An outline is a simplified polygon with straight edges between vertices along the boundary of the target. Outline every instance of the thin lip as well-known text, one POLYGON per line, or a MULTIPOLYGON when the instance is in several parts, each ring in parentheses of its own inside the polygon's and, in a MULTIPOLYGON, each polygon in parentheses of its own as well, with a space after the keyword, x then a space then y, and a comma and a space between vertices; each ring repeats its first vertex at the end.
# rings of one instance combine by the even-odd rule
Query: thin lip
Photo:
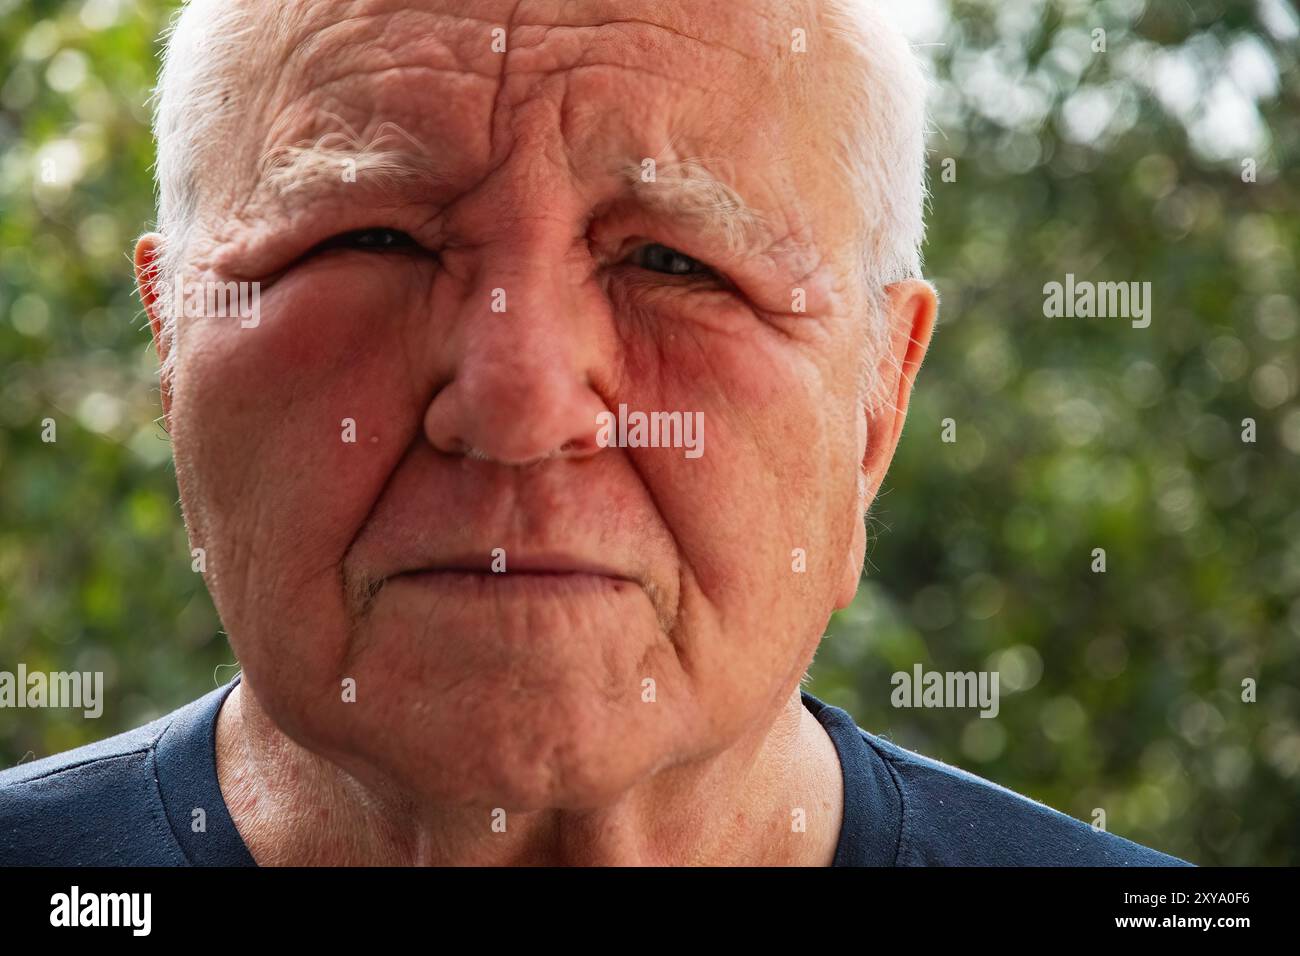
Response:
POLYGON ((506 572, 494 572, 492 566, 491 548, 473 555, 459 555, 433 561, 428 564, 406 569, 391 576, 396 577, 430 574, 516 574, 560 576, 591 576, 623 581, 639 585, 641 580, 602 564, 574 556, 560 553, 526 553, 516 554, 505 548, 506 572))

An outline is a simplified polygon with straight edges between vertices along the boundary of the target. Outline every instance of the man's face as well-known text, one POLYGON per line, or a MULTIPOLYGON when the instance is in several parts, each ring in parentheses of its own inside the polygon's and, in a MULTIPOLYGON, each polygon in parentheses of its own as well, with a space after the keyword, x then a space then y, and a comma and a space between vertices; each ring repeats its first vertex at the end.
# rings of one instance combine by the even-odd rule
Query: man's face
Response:
POLYGON ((817 34, 815 15, 776 0, 740 4, 648 3, 477 3, 471 19, 446 2, 313 2, 275 58, 249 46, 257 68, 231 71, 246 92, 237 123, 199 172, 206 222, 218 222, 190 246, 185 280, 260 281, 260 324, 182 318, 169 414, 181 491, 194 545, 207 549, 208 583, 250 688, 283 731, 361 776, 446 802, 528 807, 599 805, 657 770, 717 753, 779 709, 796 686, 852 571, 863 412, 856 384, 868 313, 850 282, 854 197, 838 177, 825 109, 830 74, 816 53, 790 53, 791 29, 817 34), (383 122, 397 123, 444 170, 440 182, 416 185, 362 168, 352 182, 343 168, 277 194, 256 164, 265 151, 338 133, 343 122, 365 141, 383 122), (762 215, 765 233, 742 252, 704 222, 656 202, 653 181, 631 188, 623 168, 649 157, 662 170, 698 158, 762 215), (598 446, 598 413, 628 411, 703 413, 703 455, 675 448, 598 446), (492 29, 509 25, 507 52, 494 50, 492 29))

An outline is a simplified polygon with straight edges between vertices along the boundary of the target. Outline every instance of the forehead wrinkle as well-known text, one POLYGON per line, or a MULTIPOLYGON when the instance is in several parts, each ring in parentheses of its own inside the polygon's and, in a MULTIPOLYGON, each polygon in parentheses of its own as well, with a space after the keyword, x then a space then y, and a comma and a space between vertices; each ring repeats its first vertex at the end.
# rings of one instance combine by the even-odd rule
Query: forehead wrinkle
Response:
MULTIPOLYGON (((292 78, 310 77, 311 91, 318 93, 342 82, 400 71, 420 71, 497 81, 500 70, 474 70, 471 61, 455 44, 459 37, 455 30, 464 18, 453 18, 456 22, 444 30, 429 28, 398 36, 399 41, 390 41, 391 19, 379 21, 383 29, 367 33, 352 32, 340 38, 325 37, 337 28, 383 16, 372 15, 311 27, 285 55, 279 70, 292 78), (368 68, 359 68, 358 63, 375 59, 385 61, 368 68), (329 78, 319 78, 314 74, 323 68, 329 78), (444 60, 448 65, 437 65, 434 60, 444 60)), ((433 15, 426 11, 412 11, 421 17, 433 15)))
MULTIPOLYGON (((415 10, 382 3, 364 12, 330 20, 327 6, 323 17, 299 16, 296 33, 284 46, 278 69, 282 77, 290 73, 307 76, 316 65, 337 63, 348 47, 361 43, 384 43, 394 31, 394 17, 411 16, 451 22, 462 27, 465 23, 498 24, 498 20, 436 10, 415 10)), ((337 136, 334 141, 289 144, 273 158, 263 156, 254 167, 271 174, 275 191, 286 192, 316 177, 332 161, 336 163, 348 158, 347 151, 358 151, 358 144, 337 136), (331 157, 329 149, 342 151, 331 157), (301 153, 301 162, 296 161, 295 152, 301 153)), ((341 64, 341 74, 312 84, 311 94, 317 95, 341 85, 396 70, 425 69, 464 77, 477 76, 489 82, 500 82, 500 75, 475 72, 457 51, 456 37, 463 31, 450 30, 441 38, 438 30, 420 31, 423 38, 442 39, 442 52, 458 65, 436 68, 424 64, 384 65, 360 71, 341 64)), ((507 21, 511 33, 535 27, 550 35, 552 31, 583 31, 625 25, 659 31, 701 45, 728 49, 749 60, 762 60, 719 41, 699 38, 683 29, 637 17, 621 17, 587 24, 515 23, 511 17, 507 21)), ((593 50, 585 44, 566 72, 578 72, 585 68, 603 68, 654 77, 663 82, 701 88, 701 84, 650 68, 650 64, 630 64, 623 60, 608 62, 591 59, 593 50)), ((389 165, 392 180, 413 179, 409 167, 395 157, 389 165)), ((510 43, 516 56, 534 45, 521 39, 510 43)), ((510 62, 501 65, 510 72, 545 74, 562 70, 510 70, 510 62)), ((386 165, 383 156, 372 157, 376 170, 386 165)), ((388 54, 400 59, 403 42, 388 54)), ((348 3, 341 12, 357 11, 359 5, 348 3)), ((371 156, 354 157, 371 162, 371 156)))
POLYGON ((697 36, 667 24, 636 17, 613 17, 611 18, 600 18, 587 23, 566 23, 562 24, 517 22, 513 24, 516 28, 539 28, 549 32, 564 30, 592 30, 609 27, 629 26, 634 27, 643 27, 667 33, 677 38, 687 40, 699 45, 727 51, 747 61, 766 64, 770 58, 749 52, 716 39, 697 36))
MULTIPOLYGON (((340 120, 343 130, 323 133, 314 140, 269 147, 256 166, 271 191, 281 196, 338 176, 342 160, 355 159, 358 173, 369 171, 380 184, 397 188, 416 184, 445 185, 447 178, 420 143, 395 124, 382 124, 366 142, 340 120), (387 132, 407 139, 417 147, 413 152, 385 148, 387 132)), ((772 250, 774 233, 764 229, 765 217, 745 203, 732 188, 710 173, 704 160, 692 160, 663 167, 659 183, 641 183, 638 166, 628 166, 627 177, 643 205, 719 230, 733 250, 755 255, 772 250)), ((365 33, 381 34, 381 30, 366 30, 370 20, 383 23, 376 13, 317 24, 294 42, 280 63, 282 74, 293 59, 305 67, 328 47, 344 48, 340 37, 332 44, 320 41, 323 33, 351 25, 365 33)), ((520 69, 517 60, 511 72, 547 75, 556 72, 572 73, 604 68, 652 76, 662 81, 699 88, 699 84, 643 66, 619 62, 592 62, 592 49, 583 49, 570 66, 539 70, 520 69)), ((633 17, 627 17, 588 24, 512 24, 513 28, 531 27, 565 31, 596 30, 602 26, 628 24, 662 31, 704 46, 733 47, 700 38, 673 27, 633 17)), ((314 85, 310 94, 391 70, 431 68, 413 64, 406 66, 383 66, 368 70, 347 70, 344 74, 314 85)), ((499 78, 475 72, 467 64, 437 71, 495 82, 499 78)), ((494 20, 455 16, 459 20, 493 25, 494 20)), ((743 100, 761 97, 761 92, 751 88, 743 100)), ((454 59, 459 59, 453 46, 444 51, 454 59)), ((528 50, 534 43, 523 43, 514 50, 528 50)), ((445 20, 452 17, 444 13, 427 11, 445 20)), ((758 60, 736 49, 738 55, 758 60)))
MULTIPOLYGON (((409 156, 386 155, 378 143, 364 142, 346 127, 340 136, 328 129, 314 141, 302 140, 276 145, 276 131, 283 128, 298 103, 338 85, 395 70, 422 70, 495 81, 496 76, 476 73, 462 66, 456 50, 449 46, 442 51, 454 66, 441 69, 424 62, 401 65, 399 53, 387 53, 388 64, 358 70, 349 50, 364 50, 368 59, 376 47, 400 40, 435 40, 452 36, 449 31, 430 29, 398 31, 393 18, 405 24, 410 18, 488 24, 492 21, 436 10, 414 8, 401 0, 362 12, 353 12, 364 5, 348 0, 336 4, 317 0, 295 3, 286 1, 276 6, 282 17, 282 29, 276 33, 277 44, 263 52, 270 67, 269 75, 245 79, 255 97, 249 113, 276 114, 275 124, 262 141, 273 143, 260 154, 251 142, 241 148, 240 177, 254 175, 258 177, 241 199, 230 197, 238 215, 266 193, 281 197, 294 190, 293 177, 301 175, 301 185, 318 185, 329 164, 351 158, 359 159, 358 168, 370 167, 372 185, 393 187, 420 182, 435 186, 445 178, 439 169, 427 162, 417 141, 418 152, 409 156), (324 66, 342 74, 326 80, 311 79, 324 66), (286 100, 276 94, 299 87, 299 92, 286 100), (262 173, 272 173, 272 182, 265 189, 262 173)), ((317 135, 313 128, 305 136, 317 135)))
MULTIPOLYGON (((299 22, 300 33, 283 52, 283 64, 287 67, 292 61, 303 60, 306 67, 321 59, 331 60, 348 46, 366 45, 383 47, 390 34, 396 34, 398 39, 411 42, 430 40, 452 41, 459 38, 453 28, 467 24, 477 24, 482 27, 500 26, 500 21, 476 18, 465 13, 413 8, 407 1, 363 13, 339 18, 331 18, 325 4, 315 0, 313 12, 321 11, 317 17, 304 16, 299 22), (400 30, 393 25, 408 19, 424 20, 447 21, 452 29, 444 32, 431 25, 415 30, 405 28, 400 30), (335 39, 333 33, 351 28, 343 38, 335 39), (373 22, 374 29, 365 29, 373 22)), ((456 52, 448 46, 445 51, 454 56, 456 52)), ((401 49, 400 43, 391 49, 401 49)))

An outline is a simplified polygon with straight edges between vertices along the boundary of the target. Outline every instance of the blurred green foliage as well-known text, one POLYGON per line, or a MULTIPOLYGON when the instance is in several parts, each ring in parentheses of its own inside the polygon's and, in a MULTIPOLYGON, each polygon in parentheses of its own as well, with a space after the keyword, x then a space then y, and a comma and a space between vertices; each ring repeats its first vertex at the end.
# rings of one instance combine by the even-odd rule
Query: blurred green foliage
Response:
MULTIPOLYGON (((1300 249, 1298 17, 1288 1, 1016 0, 907 4, 912 35, 933 66, 932 204, 926 268, 942 295, 941 324, 919 382, 897 458, 873 512, 868 572, 855 605, 833 617, 809 690, 849 710, 865 728, 1023 792, 1090 823, 1101 807, 1109 830, 1202 864, 1300 863, 1300 556, 1297 253, 1300 249), (938 671, 997 669, 1004 697, 995 721, 969 711, 893 709, 890 675, 918 663, 938 671), (1121 319, 1045 319, 1042 286, 1069 273, 1086 280, 1152 282, 1155 313, 1148 329, 1121 319), (1258 682, 1258 702, 1242 702, 1242 679, 1258 682), (1093 548, 1106 549, 1107 573, 1092 573, 1093 548), (1257 421, 1257 442, 1240 439, 1245 418, 1257 421), (943 420, 954 420, 956 442, 942 441, 943 420)), ((166 712, 230 677, 233 660, 200 577, 192 572, 158 399, 155 359, 131 282, 130 244, 153 220, 148 100, 168 5, 142 0, 0 0, 0 660, 0 669, 104 671, 109 705, 98 722, 65 710, 0 711, 0 767, 98 739, 166 712), (58 442, 41 442, 43 419, 55 419, 58 442)))

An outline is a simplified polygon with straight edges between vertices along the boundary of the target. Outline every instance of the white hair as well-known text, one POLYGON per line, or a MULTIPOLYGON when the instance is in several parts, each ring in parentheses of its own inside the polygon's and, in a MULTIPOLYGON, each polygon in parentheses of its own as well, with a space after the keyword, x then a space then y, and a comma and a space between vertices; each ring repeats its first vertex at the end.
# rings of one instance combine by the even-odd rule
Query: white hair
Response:
MULTIPOLYGON (((921 250, 927 194, 925 152, 927 79, 914 52, 883 10, 881 0, 820 0, 823 34, 840 50, 846 89, 833 99, 834 161, 859 199, 854 279, 866 298, 868 337, 862 360, 861 385, 873 406, 888 399, 878 362, 891 357, 884 313, 884 288, 897 281, 921 276, 921 250)), ((255 88, 238 82, 228 64, 245 61, 250 41, 276 49, 310 4, 250 2, 246 0, 184 0, 164 34, 165 48, 154 100, 158 229, 163 238, 156 280, 164 292, 180 271, 199 210, 196 172, 209 150, 214 126, 250 105, 239 100, 255 88)), ((176 349, 174 321, 165 293, 161 298, 164 335, 170 343, 162 374, 171 374, 176 349)), ((386 157, 377 155, 373 162, 382 166, 386 157)))
POLYGON ((873 284, 885 286, 903 279, 921 277, 921 247, 924 236, 924 208, 928 194, 926 182, 926 103, 930 83, 908 41, 882 11, 880 0, 823 0, 826 33, 850 49, 849 63, 856 80, 847 84, 845 111, 835 119, 834 128, 841 130, 838 160, 849 181, 862 190, 863 233, 871 238, 864 260, 873 284))
POLYGON ((158 231, 162 238, 153 283, 162 320, 161 337, 169 346, 160 372, 164 379, 173 374, 176 358, 176 318, 167 289, 181 271, 199 213, 197 173, 209 151, 207 144, 220 141, 213 128, 248 105, 242 101, 252 87, 238 82, 230 64, 244 62, 248 51, 257 41, 275 43, 287 30, 289 3, 262 4, 245 0, 183 0, 163 32, 162 63, 153 93, 153 134, 156 146, 155 175, 158 231))
POLYGON ((861 386, 872 409, 892 400, 887 379, 879 373, 882 358, 898 369, 899 364, 890 347, 884 290, 890 285, 909 278, 922 278, 922 246, 925 235, 925 208, 928 199, 926 145, 929 80, 909 42, 883 10, 881 0, 822 0, 825 32, 833 41, 845 45, 850 79, 832 125, 838 132, 836 162, 858 195, 860 251, 856 259, 858 284, 873 315, 868 322, 867 345, 862 355, 861 386))

